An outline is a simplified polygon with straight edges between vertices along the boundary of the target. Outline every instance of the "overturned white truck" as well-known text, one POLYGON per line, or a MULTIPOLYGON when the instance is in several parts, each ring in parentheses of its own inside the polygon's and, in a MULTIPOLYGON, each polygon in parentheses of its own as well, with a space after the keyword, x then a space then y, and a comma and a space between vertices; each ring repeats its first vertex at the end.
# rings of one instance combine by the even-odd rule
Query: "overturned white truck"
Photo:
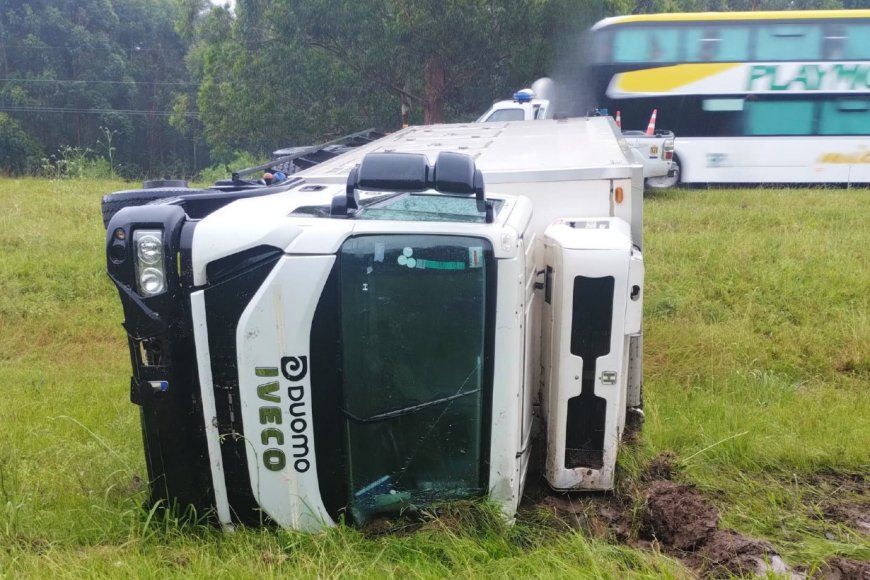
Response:
POLYGON ((404 129, 294 175, 279 189, 184 193, 120 211, 109 222, 106 239, 108 272, 120 292, 132 361, 131 397, 140 407, 152 502, 195 506, 225 525, 270 523, 313 531, 343 519, 359 525, 374 517, 459 498, 487 496, 511 516, 520 502, 535 437, 542 437, 546 480, 555 490, 608 489, 613 485, 616 454, 627 413, 641 406, 642 224, 642 171, 607 117, 554 121, 427 126, 404 129))

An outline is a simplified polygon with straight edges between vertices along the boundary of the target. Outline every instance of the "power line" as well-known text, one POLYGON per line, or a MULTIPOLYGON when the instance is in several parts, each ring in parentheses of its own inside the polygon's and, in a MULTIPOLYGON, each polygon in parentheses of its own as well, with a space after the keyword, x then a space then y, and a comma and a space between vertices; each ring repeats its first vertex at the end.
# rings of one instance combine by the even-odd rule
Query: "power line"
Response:
MULTIPOLYGON (((22 43, 12 44, 4 44, 0 43, 0 49, 7 48, 20 51, 25 50, 62 50, 66 51, 83 49, 82 45, 27 45, 22 43)), ((120 52, 131 55, 142 52, 153 52, 157 53, 172 52, 184 53, 186 51, 170 46, 141 46, 125 47, 117 45, 112 46, 120 52)), ((236 41, 247 47, 258 46, 262 46, 278 42, 283 42, 283 39, 279 37, 273 38, 245 39, 239 39, 236 41)), ((266 28, 259 27, 253 30, 267 31, 266 28)))
POLYGON ((103 80, 86 80, 64 79, 37 79, 15 78, 0 78, 0 82, 18 82, 41 83, 73 83, 96 84, 122 84, 145 85, 159 85, 182 86, 197 86, 199 83, 177 81, 179 82, 167 81, 143 81, 103 80))
POLYGON ((192 117, 198 117, 200 113, 193 111, 176 112, 168 111, 156 111, 142 110, 120 109, 94 109, 51 107, 0 107, 0 111, 9 112, 40 113, 70 113, 93 114, 117 114, 132 115, 155 116, 165 116, 178 115, 192 117))
MULTIPOLYGON (((0 49, 5 48, 9 48, 15 50, 42 50, 53 49, 62 50, 83 49, 82 45, 27 45, 21 43, 17 44, 0 44, 0 49)), ((183 52, 172 47, 166 46, 158 47, 136 46, 128 48, 122 47, 115 45, 114 47, 125 53, 133 52, 133 53, 146 51, 157 52, 168 52, 166 51, 183 52)))

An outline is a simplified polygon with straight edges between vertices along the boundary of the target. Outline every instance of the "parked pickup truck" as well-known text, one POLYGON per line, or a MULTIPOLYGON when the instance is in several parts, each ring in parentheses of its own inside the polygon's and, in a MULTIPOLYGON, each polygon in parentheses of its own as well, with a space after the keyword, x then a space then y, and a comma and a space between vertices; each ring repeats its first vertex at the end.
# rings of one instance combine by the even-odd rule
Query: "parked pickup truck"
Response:
MULTIPOLYGON (((643 165, 643 174, 646 187, 653 188, 673 187, 679 180, 679 168, 673 160, 674 144, 674 134, 670 131, 654 130, 654 116, 647 131, 622 131, 622 135, 634 153, 635 159, 643 165)), ((549 99, 539 98, 534 89, 522 89, 514 94, 512 99, 495 102, 476 122, 528 121, 554 118, 554 109, 549 99)))
POLYGON ((643 160, 645 187, 656 189, 676 186, 679 181, 679 167, 673 160, 675 139, 673 131, 657 130, 651 135, 639 130, 621 131, 629 147, 643 160))

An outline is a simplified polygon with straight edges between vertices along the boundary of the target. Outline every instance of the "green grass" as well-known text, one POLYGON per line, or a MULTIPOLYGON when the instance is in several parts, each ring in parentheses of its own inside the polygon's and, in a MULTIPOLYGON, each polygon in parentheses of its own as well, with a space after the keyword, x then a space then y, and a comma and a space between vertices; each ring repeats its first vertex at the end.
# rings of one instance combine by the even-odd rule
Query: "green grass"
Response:
POLYGON ((820 502, 847 497, 847 493, 810 484, 812 474, 832 471, 864 475, 864 490, 870 489, 870 339, 870 190, 755 189, 674 191, 647 200, 646 254, 647 270, 645 337, 648 404, 645 434, 649 453, 671 448, 683 459, 686 476, 716 497, 726 523, 752 535, 768 537, 791 562, 810 563, 834 552, 870 561, 870 542, 847 529, 811 518, 820 502))
MULTIPOLYGON (((0 179, 0 564, 0 576, 119 577, 196 576, 451 576, 685 577, 689 571, 670 558, 564 528, 540 510, 524 512, 513 527, 506 526, 485 507, 451 510, 415 531, 374 537, 346 527, 311 536, 281 531, 242 530, 228 536, 200 526, 151 517, 142 512, 144 461, 136 407, 129 402, 129 362, 116 292, 105 276, 99 200, 102 193, 127 187, 124 183, 0 179)), ((642 442, 621 456, 623 487, 657 453, 671 449, 679 459, 681 479, 698 484, 720 508, 725 524, 771 541, 791 565, 814 565, 833 553, 870 561, 870 537, 817 517, 829 501, 861 497, 838 484, 834 474, 857 473, 866 493, 870 469, 870 190, 754 189, 669 191, 647 199, 645 253, 647 272, 645 335, 646 421, 642 442)))

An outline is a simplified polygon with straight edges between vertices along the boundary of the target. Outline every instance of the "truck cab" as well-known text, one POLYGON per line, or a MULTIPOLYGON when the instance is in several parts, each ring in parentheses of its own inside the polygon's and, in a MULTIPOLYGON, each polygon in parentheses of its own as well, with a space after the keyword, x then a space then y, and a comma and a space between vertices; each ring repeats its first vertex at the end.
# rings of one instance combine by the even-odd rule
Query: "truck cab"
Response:
POLYGON ((280 191, 186 195, 122 209, 111 217, 106 234, 107 269, 123 305, 132 365, 130 400, 140 406, 152 505, 192 505, 224 526, 272 523, 292 529, 317 530, 343 520, 360 525, 376 517, 427 508, 440 501, 487 496, 512 518, 521 498, 533 449, 545 448, 546 481, 559 490, 605 490, 613 487, 617 451, 627 415, 641 407, 643 258, 641 170, 605 118, 410 127, 298 172, 280 191))
POLYGON ((475 122, 483 122, 527 121, 553 118, 549 99, 536 98, 534 92, 530 89, 524 89, 515 93, 511 100, 498 101, 480 117, 475 122))

